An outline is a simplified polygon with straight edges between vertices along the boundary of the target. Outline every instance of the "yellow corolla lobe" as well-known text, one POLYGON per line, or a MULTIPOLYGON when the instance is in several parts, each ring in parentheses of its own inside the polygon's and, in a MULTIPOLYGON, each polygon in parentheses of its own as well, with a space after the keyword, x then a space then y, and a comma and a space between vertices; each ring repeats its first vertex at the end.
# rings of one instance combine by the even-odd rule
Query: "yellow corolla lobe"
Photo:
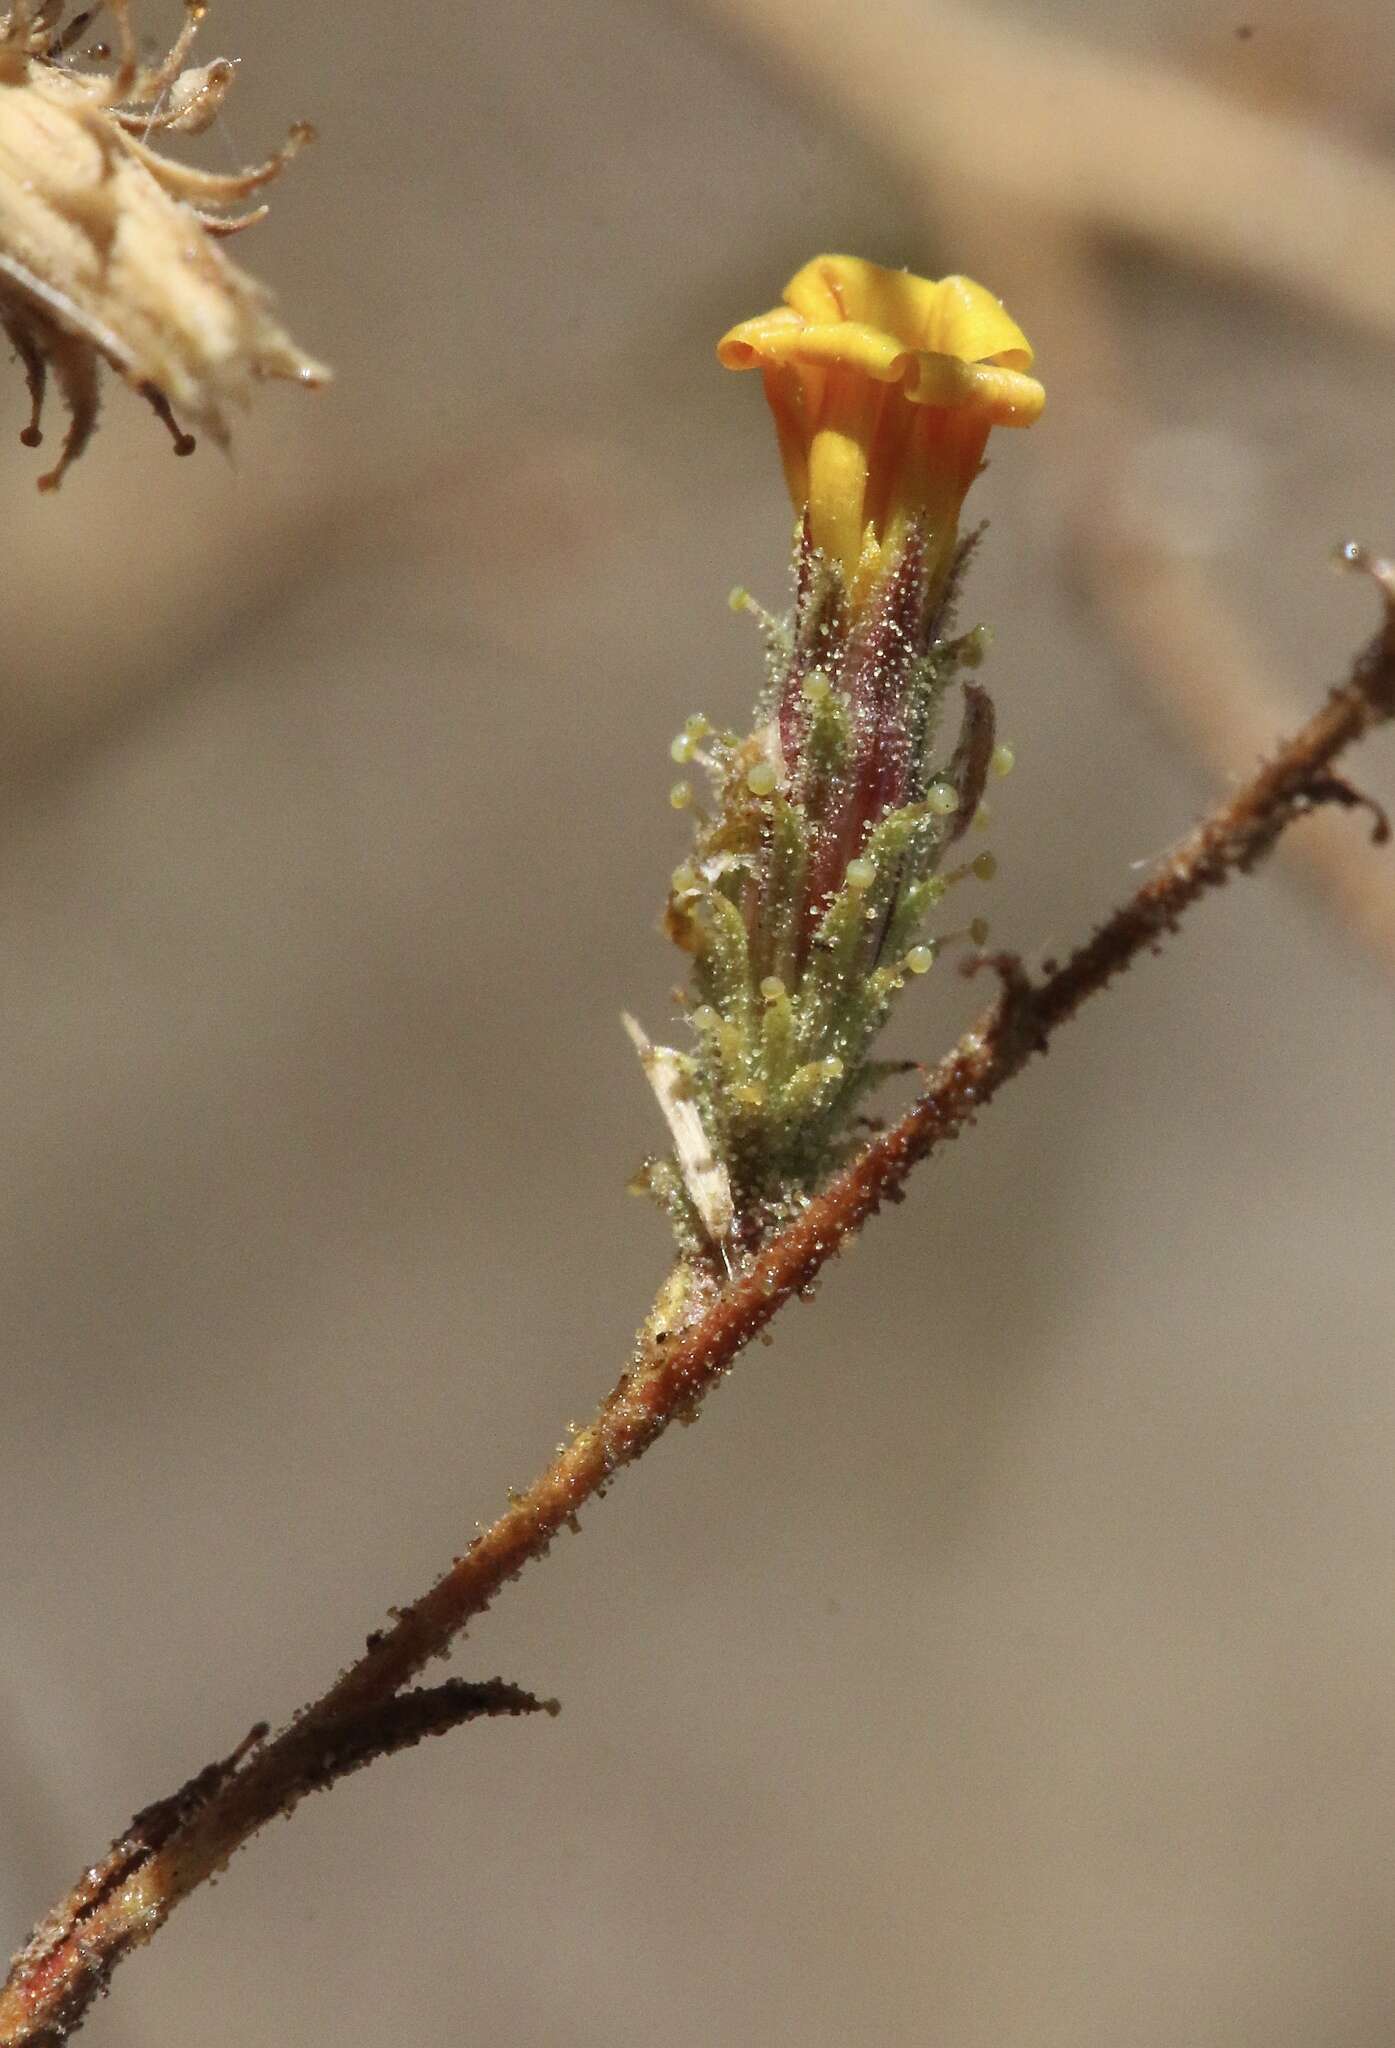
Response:
POLYGON ((797 513, 808 517, 813 543, 840 566, 854 605, 867 594, 914 524, 925 531, 933 580, 943 576, 952 558, 961 503, 979 468, 992 426, 1028 426, 1040 415, 1046 394, 1030 371, 1034 354, 1026 337, 991 292, 963 275, 930 280, 847 256, 825 255, 804 266, 786 285, 781 306, 733 327, 718 344, 718 359, 729 369, 760 368, 775 422, 789 491, 797 513))

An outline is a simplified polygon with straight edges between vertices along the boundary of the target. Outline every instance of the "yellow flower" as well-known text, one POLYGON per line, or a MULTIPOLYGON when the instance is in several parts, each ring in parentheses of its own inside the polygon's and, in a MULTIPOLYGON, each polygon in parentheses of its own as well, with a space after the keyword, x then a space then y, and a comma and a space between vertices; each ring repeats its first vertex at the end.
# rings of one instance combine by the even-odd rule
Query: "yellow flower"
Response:
POLYGON ((949 569, 961 503, 980 467, 990 428, 996 425, 1029 426, 1043 410, 1045 391, 1028 373, 1034 352, 995 296, 965 276, 928 280, 848 256, 821 256, 804 266, 786 286, 783 306, 733 327, 718 344, 718 358, 729 369, 761 368, 795 512, 807 515, 813 544, 841 567, 854 606, 863 600, 917 523, 927 534, 931 589, 949 569))

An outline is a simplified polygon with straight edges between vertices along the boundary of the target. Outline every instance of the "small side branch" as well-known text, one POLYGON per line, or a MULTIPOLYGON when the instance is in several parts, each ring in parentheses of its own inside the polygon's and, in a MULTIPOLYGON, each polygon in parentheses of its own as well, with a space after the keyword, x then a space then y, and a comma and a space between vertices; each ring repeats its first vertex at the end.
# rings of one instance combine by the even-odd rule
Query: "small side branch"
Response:
MULTIPOLYGON (((88 1868, 72 1891, 39 1925, 13 1961, 6 1999, 17 1984, 31 2009, 30 2021, 5 2037, 16 2041, 59 2042, 80 2025, 95 1994, 103 1989, 117 1960, 145 1937, 132 1919, 130 1888, 153 1855, 205 1810, 270 1733, 265 1722, 255 1725, 231 1755, 208 1765, 177 1792, 140 1811, 99 1862, 88 1868), (102 1937, 94 1943, 92 1930, 101 1926, 102 1937), (84 1966, 74 1970, 74 1956, 82 1957, 84 1966)), ((375 1706, 316 1725, 294 1724, 277 1740, 288 1790, 283 1810, 288 1811, 308 1793, 325 1788, 368 1764, 478 1718, 559 1712, 557 1701, 541 1699, 501 1678, 480 1682, 453 1679, 436 1686, 405 1691, 375 1706)))
POLYGON ((236 1752, 145 1813, 50 1913, 15 1962, 0 1999, 0 2048, 57 2043, 77 2026, 125 1952, 150 1938, 184 1896, 217 1871, 260 1826, 356 1767, 479 1714, 533 1712, 542 1703, 499 1681, 482 1687, 455 1681, 424 1691, 402 1691, 578 1513, 675 1420, 688 1415, 791 1296, 801 1292, 883 1202, 898 1199, 916 1162, 959 1133, 1077 1010, 1143 953, 1156 950, 1196 898, 1261 862, 1290 823, 1317 808, 1363 801, 1333 769, 1343 751, 1395 715, 1395 568, 1352 550, 1347 558, 1373 575, 1384 595, 1385 625, 1319 711, 1266 765, 1175 848, 1145 884, 1065 961, 1034 981, 1010 955, 983 962, 1000 976, 997 1001, 932 1073, 912 1109, 882 1133, 728 1283, 718 1273, 682 1268, 658 1302, 627 1371, 584 1429, 424 1595, 400 1613, 328 1692, 271 1741, 259 1727, 236 1752))

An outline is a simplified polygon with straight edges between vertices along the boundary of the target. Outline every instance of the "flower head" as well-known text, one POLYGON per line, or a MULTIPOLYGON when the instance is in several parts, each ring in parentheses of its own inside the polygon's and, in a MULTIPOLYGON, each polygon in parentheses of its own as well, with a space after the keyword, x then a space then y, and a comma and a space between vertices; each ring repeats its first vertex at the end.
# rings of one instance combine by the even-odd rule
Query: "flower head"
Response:
POLYGON ((1028 374, 1034 355, 1025 336, 991 293, 964 276, 932 281, 847 256, 820 256, 803 267, 784 289, 784 305, 733 327, 718 344, 719 360, 730 369, 760 368, 777 429, 786 478, 797 515, 807 515, 811 544, 840 569, 851 603, 861 606, 917 527, 925 534, 930 589, 943 581, 953 557, 960 506, 977 472, 993 425, 1030 425, 1043 410, 1044 389, 1028 374))
POLYGON ((973 541, 956 542, 957 517, 993 424, 1029 424, 1044 404, 1026 339, 989 292, 961 277, 935 283, 845 257, 819 257, 789 283, 783 307, 731 330, 718 347, 727 366, 762 368, 797 513, 793 610, 781 620, 735 591, 733 608, 756 613, 766 644, 766 679, 749 733, 721 730, 696 713, 671 743, 672 760, 701 767, 712 785, 711 809, 697 806, 688 780, 673 785, 670 803, 696 814, 693 853, 672 874, 665 928, 693 963, 688 1048, 653 1045, 637 1024, 630 1029, 672 1136, 672 1157, 649 1162, 640 1181, 667 1209, 685 1256, 730 1259, 799 1207, 857 1142, 864 1102, 898 1066, 872 1057, 876 1039, 899 995, 955 941, 986 942, 984 919, 927 936, 924 926, 951 889, 993 879, 993 854, 959 847, 970 826, 986 821, 985 782, 1011 766, 1011 749, 996 746, 993 704, 976 676, 989 636, 954 631, 955 600, 973 541), (957 731, 942 729, 957 703, 957 731))
POLYGON ((30 389, 33 415, 21 438, 37 446, 46 378, 51 369, 69 409, 70 424, 59 462, 39 483, 53 489, 85 445, 96 421, 99 365, 107 364, 146 398, 174 434, 177 453, 194 445, 174 420, 174 411, 225 444, 227 404, 245 403, 253 380, 272 376, 317 386, 329 373, 298 348, 272 315, 262 287, 224 256, 215 241, 261 217, 262 208, 230 217, 225 210, 271 182, 309 130, 294 130, 289 144, 265 163, 231 175, 210 173, 160 156, 149 139, 165 131, 196 132, 213 119, 232 79, 227 59, 186 69, 184 61, 204 10, 203 0, 186 0, 186 25, 165 60, 149 68, 138 62, 126 0, 107 0, 120 37, 116 67, 109 75, 74 70, 66 56, 95 9, 63 26, 64 0, 16 0, 0 18, 0 329, 20 358, 30 389))

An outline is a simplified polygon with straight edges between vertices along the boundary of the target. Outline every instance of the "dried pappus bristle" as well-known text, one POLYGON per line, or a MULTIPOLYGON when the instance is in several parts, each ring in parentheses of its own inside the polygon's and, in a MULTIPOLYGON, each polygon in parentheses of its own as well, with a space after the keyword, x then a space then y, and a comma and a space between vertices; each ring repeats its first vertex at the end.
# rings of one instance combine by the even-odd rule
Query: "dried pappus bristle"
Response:
POLYGON ((100 365, 104 361, 150 402, 182 455, 195 445, 181 418, 227 445, 226 406, 247 403, 253 381, 274 376, 318 387, 330 373, 300 349, 272 315, 265 290, 223 254, 215 241, 265 216, 265 206, 228 213, 274 179, 312 131, 302 125, 268 161, 232 175, 210 173, 163 158, 149 143, 162 132, 199 133, 214 119, 234 77, 231 59, 186 68, 184 61, 205 11, 202 0, 186 0, 186 24, 164 59, 148 68, 137 59, 127 0, 105 0, 117 28, 116 65, 108 74, 70 69, 64 58, 100 7, 78 14, 65 24, 66 0, 29 1, 0 16, 0 325, 19 358, 31 397, 31 418, 20 439, 37 446, 47 378, 52 372, 71 416, 59 461, 38 483, 54 490, 96 427, 100 365))

